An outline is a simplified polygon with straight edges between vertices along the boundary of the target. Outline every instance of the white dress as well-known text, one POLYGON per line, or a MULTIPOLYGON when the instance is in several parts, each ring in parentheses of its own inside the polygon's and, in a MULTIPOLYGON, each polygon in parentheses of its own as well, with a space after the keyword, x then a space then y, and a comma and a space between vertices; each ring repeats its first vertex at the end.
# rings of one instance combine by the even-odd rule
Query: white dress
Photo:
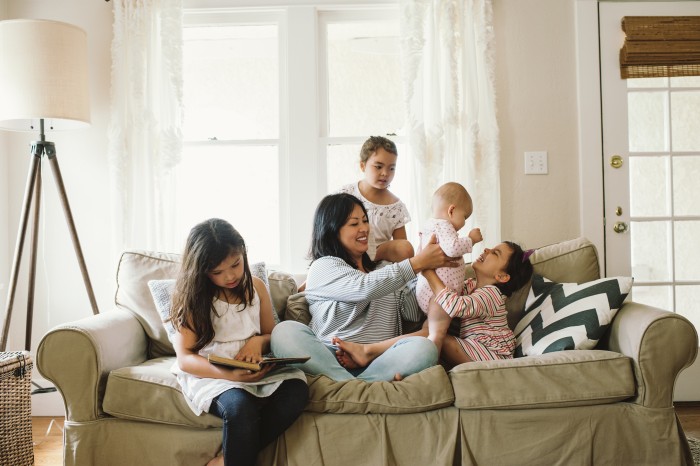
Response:
POLYGON ((395 203, 387 205, 382 205, 373 203, 365 198, 360 192, 359 183, 348 184, 342 187, 339 192, 351 194, 361 200, 367 212, 368 218, 370 225, 370 232, 368 244, 368 254, 370 259, 374 260, 376 253, 377 247, 387 241, 391 240, 394 230, 404 226, 411 220, 409 212, 405 204, 400 200, 395 203))
MULTIPOLYGON (((212 401, 220 394, 232 388, 240 388, 258 397, 265 397, 270 395, 281 385, 282 381, 289 379, 298 379, 306 381, 306 377, 301 370, 290 367, 283 367, 277 368, 268 373, 265 378, 257 382, 237 382, 213 378, 200 378, 180 370, 176 361, 172 370, 176 376, 188 404, 195 414, 199 415, 204 412, 208 412, 212 401)), ((260 333, 260 301, 256 291, 251 304, 245 307, 241 304, 231 304, 214 298, 214 305, 216 312, 211 314, 215 335, 213 340, 198 352, 205 357, 210 354, 231 358, 235 357, 240 350, 251 337, 260 333)))

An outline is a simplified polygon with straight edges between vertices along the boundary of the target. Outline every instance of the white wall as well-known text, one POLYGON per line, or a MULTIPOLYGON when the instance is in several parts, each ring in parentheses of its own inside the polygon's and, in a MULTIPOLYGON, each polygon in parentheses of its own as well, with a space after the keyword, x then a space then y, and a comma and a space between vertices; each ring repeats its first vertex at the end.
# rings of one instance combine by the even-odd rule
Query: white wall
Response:
POLYGON ((528 247, 536 247, 580 236, 579 202, 575 42, 574 7, 573 0, 494 0, 494 27, 496 39, 496 84, 501 150, 502 238, 517 241, 528 247), (524 152, 546 150, 548 154, 549 175, 524 175, 524 152))

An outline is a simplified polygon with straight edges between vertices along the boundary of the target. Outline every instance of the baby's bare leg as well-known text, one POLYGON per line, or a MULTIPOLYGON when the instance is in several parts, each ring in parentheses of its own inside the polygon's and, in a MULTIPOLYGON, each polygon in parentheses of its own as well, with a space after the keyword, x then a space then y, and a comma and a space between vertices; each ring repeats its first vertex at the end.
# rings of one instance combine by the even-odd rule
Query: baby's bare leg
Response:
POLYGON ((391 262, 400 262, 414 256, 414 250, 412 244, 407 240, 390 240, 380 245, 377 249, 375 256, 375 261, 379 261, 383 260, 391 262))
POLYGON ((428 338, 436 345, 439 354, 442 350, 443 344, 445 340, 446 334, 451 322, 451 316, 445 312, 442 307, 431 298, 427 314, 428 332, 428 338))

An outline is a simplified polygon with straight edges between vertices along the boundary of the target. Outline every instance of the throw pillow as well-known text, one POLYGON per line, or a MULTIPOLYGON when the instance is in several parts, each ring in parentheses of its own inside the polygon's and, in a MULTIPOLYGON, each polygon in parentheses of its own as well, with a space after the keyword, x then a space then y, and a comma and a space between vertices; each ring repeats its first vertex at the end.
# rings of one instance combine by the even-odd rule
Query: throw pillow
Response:
MULTIPOLYGON (((172 297, 175 287, 176 279, 168 279, 164 280, 152 280, 147 283, 155 304, 167 333, 168 338, 172 344, 172 339, 175 333, 175 329, 168 320, 172 302, 172 297)), ((250 264, 251 274, 264 282, 269 294, 270 290, 267 275, 267 270, 264 262, 257 262, 259 263, 250 264)), ((279 317, 273 306, 272 312, 276 323, 279 323, 279 317)))
POLYGON ((581 284, 571 283, 555 283, 539 275, 533 275, 532 286, 526 302, 526 309, 522 318, 515 327, 516 345, 514 357, 537 355, 557 351, 580 349, 592 349, 603 335, 631 289, 633 279, 629 277, 619 277, 605 278, 581 284))

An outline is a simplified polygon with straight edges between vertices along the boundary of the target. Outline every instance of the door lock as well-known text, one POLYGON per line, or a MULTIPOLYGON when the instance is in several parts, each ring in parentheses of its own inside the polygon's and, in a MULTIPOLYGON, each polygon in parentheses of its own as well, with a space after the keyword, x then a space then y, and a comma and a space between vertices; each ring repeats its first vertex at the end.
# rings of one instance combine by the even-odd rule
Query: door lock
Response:
POLYGON ((628 229, 628 225, 624 222, 616 222, 613 226, 613 228, 614 232, 619 233, 623 233, 627 231, 628 229))

